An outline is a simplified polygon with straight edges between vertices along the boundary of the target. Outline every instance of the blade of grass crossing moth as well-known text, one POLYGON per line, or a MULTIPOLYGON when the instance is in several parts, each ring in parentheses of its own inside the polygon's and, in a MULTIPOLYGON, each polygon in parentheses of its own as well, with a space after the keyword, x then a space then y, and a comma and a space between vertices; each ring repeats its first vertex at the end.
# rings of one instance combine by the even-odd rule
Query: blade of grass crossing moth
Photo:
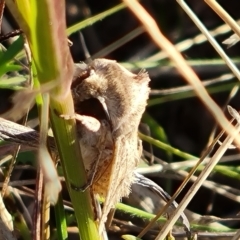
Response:
POLYGON ((94 218, 91 197, 89 191, 82 192, 78 192, 72 189, 70 185, 83 186, 86 182, 86 176, 77 139, 75 121, 66 121, 60 118, 57 113, 65 115, 72 115, 74 112, 73 102, 70 90, 70 86, 72 81, 74 66, 68 46, 66 34, 65 9, 65 1, 61 0, 54 0, 50 1, 44 0, 40 1, 36 0, 29 1, 17 0, 17 6, 19 6, 20 16, 26 14, 25 21, 20 21, 20 26, 26 35, 29 43, 34 63, 36 67, 37 76, 42 88, 46 92, 51 90, 50 97, 50 106, 51 124, 56 142, 67 185, 75 212, 76 217, 79 229, 79 234, 82 240, 89 239, 99 239, 94 218), (53 81, 56 83, 46 90, 45 84, 53 81), (28 16, 29 8, 31 11, 28 16))

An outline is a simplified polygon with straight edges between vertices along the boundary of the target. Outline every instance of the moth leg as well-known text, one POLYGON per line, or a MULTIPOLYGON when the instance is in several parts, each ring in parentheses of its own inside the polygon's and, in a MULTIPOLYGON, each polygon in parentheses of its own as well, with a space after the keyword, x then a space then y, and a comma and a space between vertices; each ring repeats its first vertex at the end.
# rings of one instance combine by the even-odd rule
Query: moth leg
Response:
POLYGON ((59 115, 60 117, 66 120, 72 120, 73 119, 81 121, 82 120, 82 116, 78 114, 75 113, 71 115, 67 115, 63 114, 59 115))
POLYGON ((104 120, 102 121, 101 122, 101 126, 102 134, 100 134, 98 142, 96 146, 96 147, 98 150, 99 154, 97 160, 94 164, 94 166, 93 170, 90 175, 88 179, 88 181, 86 185, 84 190, 85 190, 89 187, 92 186, 93 183, 98 171, 100 161, 102 158, 102 154, 105 148, 105 141, 107 133, 106 124, 107 124, 104 120))
MULTIPOLYGON (((71 183, 71 188, 76 191, 80 191, 83 192, 87 190, 92 184, 94 179, 95 174, 97 170, 97 164, 98 163, 100 158, 101 156, 101 154, 100 154, 97 160, 97 163, 95 165, 94 163, 94 169, 90 176, 90 178, 88 178, 87 183, 82 186, 83 187, 78 187, 72 184, 71 183)), ((66 120, 69 120, 74 119, 79 121, 82 122, 83 118, 84 117, 78 114, 75 113, 71 115, 63 115, 65 114, 60 115, 60 117, 66 120)))
POLYGON ((105 222, 106 229, 109 229, 111 227, 112 223, 115 213, 116 209, 114 208, 112 208, 108 214, 106 224, 105 222))
POLYGON ((97 130, 93 128, 96 128, 97 123, 99 123, 99 128, 98 126, 97 128, 100 132, 100 134, 96 134, 96 138, 98 138, 95 148, 97 149, 99 153, 97 158, 93 165, 86 184, 85 185, 81 187, 71 186, 74 190, 83 192, 93 185, 93 183, 95 178, 98 171, 99 164, 102 157, 102 152, 104 151, 105 147, 105 140, 107 132, 107 124, 103 119, 100 124, 98 120, 92 122, 93 119, 94 118, 74 113, 76 114, 70 115, 59 115, 66 120, 74 119, 78 121, 83 125, 90 131, 95 131, 97 130))
POLYGON ((101 159, 102 151, 100 151, 99 154, 98 158, 94 165, 94 169, 93 170, 88 178, 87 183, 85 184, 81 187, 77 187, 73 185, 71 185, 71 188, 74 190, 83 192, 87 190, 90 186, 91 187, 94 181, 97 171, 100 160, 101 159))
POLYGON ((98 134, 98 137, 103 130, 102 126, 102 122, 101 122, 95 118, 90 116, 82 115, 75 113, 71 115, 59 115, 59 117, 64 118, 62 119, 69 120, 74 119, 78 121, 82 126, 85 130, 85 133, 91 135, 91 136, 96 135, 94 136, 96 139, 98 134))
POLYGON ((64 119, 65 120, 70 120, 74 119, 80 122, 83 122, 87 116, 78 114, 76 113, 74 113, 70 115, 64 114, 60 114, 59 117, 64 119))

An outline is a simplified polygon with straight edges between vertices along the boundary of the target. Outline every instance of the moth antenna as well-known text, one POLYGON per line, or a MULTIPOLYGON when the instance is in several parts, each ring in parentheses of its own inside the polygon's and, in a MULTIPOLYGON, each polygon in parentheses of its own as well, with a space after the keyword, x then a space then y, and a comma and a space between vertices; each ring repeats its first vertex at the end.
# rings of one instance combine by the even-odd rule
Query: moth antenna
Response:
POLYGON ((87 64, 92 62, 92 59, 88 49, 83 35, 82 32, 79 32, 80 41, 81 43, 84 54, 86 61, 85 61, 87 64))

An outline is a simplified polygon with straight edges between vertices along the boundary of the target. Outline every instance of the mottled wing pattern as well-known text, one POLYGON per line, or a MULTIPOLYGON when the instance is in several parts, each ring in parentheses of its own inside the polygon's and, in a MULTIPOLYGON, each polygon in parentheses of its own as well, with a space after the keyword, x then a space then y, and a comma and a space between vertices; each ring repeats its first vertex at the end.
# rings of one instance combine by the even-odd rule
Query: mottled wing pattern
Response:
POLYGON ((111 164, 107 170, 109 177, 108 187, 103 208, 102 213, 99 224, 99 231, 101 232, 106 221, 107 216, 111 209, 111 208, 115 207, 116 203, 118 203, 122 197, 129 195, 130 191, 130 187, 133 181, 133 170, 135 169, 139 159, 139 156, 135 156, 136 147, 129 141, 128 136, 119 136, 115 142, 115 150, 113 155, 113 159, 111 164))
POLYGON ((123 158, 125 157, 121 154, 125 154, 124 150, 121 146, 122 140, 121 138, 118 138, 115 143, 115 148, 112 162, 108 169, 109 175, 109 180, 107 186, 108 184, 105 200, 103 207, 102 214, 99 223, 99 232, 101 233, 104 227, 104 223, 106 222, 107 216, 110 211, 114 206, 119 199, 118 200, 118 195, 122 196, 119 190, 120 190, 119 188, 117 192, 117 186, 120 184, 122 176, 121 170, 125 169, 125 165, 124 158, 122 162, 119 158, 123 158), (121 163, 122 167, 121 169, 120 165, 121 163))

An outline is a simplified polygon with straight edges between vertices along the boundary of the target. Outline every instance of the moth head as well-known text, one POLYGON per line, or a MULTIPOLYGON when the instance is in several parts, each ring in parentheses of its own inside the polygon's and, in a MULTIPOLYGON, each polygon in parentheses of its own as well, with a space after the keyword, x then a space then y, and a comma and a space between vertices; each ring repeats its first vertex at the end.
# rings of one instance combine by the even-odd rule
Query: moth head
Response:
POLYGON ((100 102, 108 119, 111 119, 113 129, 117 129, 121 126, 123 122, 128 123, 132 121, 139 122, 142 114, 145 108, 149 92, 148 84, 149 80, 147 73, 143 71, 138 74, 133 74, 115 61, 106 59, 96 59, 89 64, 81 64, 77 65, 76 77, 72 85, 72 93, 76 107, 76 105, 88 99, 95 98, 100 102))
POLYGON ((104 93, 105 91, 106 93, 106 80, 103 75, 99 75, 97 66, 94 65, 94 60, 92 63, 88 64, 88 65, 84 63, 76 64, 74 77, 73 82, 71 87, 72 89, 73 97, 78 99, 76 100, 81 101, 83 101, 90 98, 94 98, 103 97, 104 93))
POLYGON ((105 100, 103 96, 104 88, 104 80, 98 75, 93 63, 88 65, 84 63, 79 63, 81 64, 76 64, 75 68, 75 72, 73 82, 71 88, 75 106, 75 111, 80 114, 94 117, 99 120, 104 119, 110 121, 110 118, 107 106, 105 100))

